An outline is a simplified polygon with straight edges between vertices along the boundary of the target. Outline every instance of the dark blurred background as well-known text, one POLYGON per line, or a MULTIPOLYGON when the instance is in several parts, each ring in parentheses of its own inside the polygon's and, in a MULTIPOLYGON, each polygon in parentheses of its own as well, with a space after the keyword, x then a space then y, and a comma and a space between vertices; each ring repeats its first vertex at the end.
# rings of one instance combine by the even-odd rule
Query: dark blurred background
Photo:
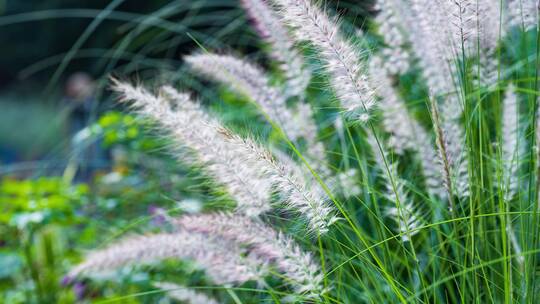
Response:
POLYGON ((71 143, 73 136, 94 120, 98 113, 115 105, 108 100, 103 79, 108 75, 135 75, 142 78, 178 69, 180 56, 196 48, 198 42, 220 49, 224 41, 242 50, 242 45, 249 45, 253 36, 243 32, 243 16, 234 1, 173 1, 47 0, 6 1, 0 0, 0 43, 1 47, 0 68, 0 164, 9 165, 16 163, 41 160, 39 165, 47 165, 67 159, 72 150, 71 143))

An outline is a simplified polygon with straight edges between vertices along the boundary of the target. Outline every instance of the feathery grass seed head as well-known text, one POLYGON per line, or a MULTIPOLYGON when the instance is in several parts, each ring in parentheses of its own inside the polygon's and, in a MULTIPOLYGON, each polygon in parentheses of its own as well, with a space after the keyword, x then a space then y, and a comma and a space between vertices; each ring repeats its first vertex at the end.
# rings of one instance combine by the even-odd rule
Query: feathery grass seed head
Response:
POLYGON ((292 27, 296 39, 300 41, 308 41, 319 50, 319 56, 326 62, 326 69, 330 75, 330 81, 336 95, 341 103, 342 108, 349 112, 361 112, 356 116, 362 120, 367 120, 371 109, 375 106, 374 92, 367 79, 365 64, 360 60, 363 56, 352 43, 343 37, 340 31, 338 22, 329 16, 309 0, 273 0, 280 8, 279 12, 287 24, 292 27))

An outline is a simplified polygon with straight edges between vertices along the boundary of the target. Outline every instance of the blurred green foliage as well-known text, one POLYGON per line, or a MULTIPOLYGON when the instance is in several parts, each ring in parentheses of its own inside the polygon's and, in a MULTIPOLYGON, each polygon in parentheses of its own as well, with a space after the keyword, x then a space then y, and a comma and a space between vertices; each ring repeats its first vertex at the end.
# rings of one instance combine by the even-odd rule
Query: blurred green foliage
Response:
MULTIPOLYGON (((91 130, 87 141, 102 137, 104 146, 125 149, 124 156, 117 160, 109 172, 99 173, 87 183, 75 183, 60 177, 44 177, 20 179, 5 176, 0 182, 0 297, 4 303, 73 303, 83 296, 96 299, 102 296, 94 293, 91 287, 81 283, 75 286, 62 286, 61 281, 71 265, 82 258, 81 246, 88 248, 95 247, 112 235, 125 233, 130 218, 147 214, 150 206, 170 205, 170 200, 159 195, 164 182, 158 168, 148 166, 141 168, 137 165, 151 157, 146 152, 150 153, 160 145, 160 141, 150 136, 133 116, 109 111, 87 129, 91 130), (139 173, 146 170, 146 174, 139 173)), ((105 289, 109 295, 126 292, 122 287, 125 283, 146 284, 144 288, 149 288, 148 274, 142 273, 115 277, 120 282, 107 288, 97 281, 95 288, 101 290, 105 289)), ((142 229, 153 229, 152 222, 142 221, 142 229)), ((127 299, 124 303, 137 303, 127 299)))
POLYGON ((91 127, 96 136, 102 135, 104 147, 109 147, 120 144, 129 145, 132 149, 142 151, 149 151, 157 148, 161 145, 160 140, 143 135, 141 128, 147 127, 149 126, 136 121, 136 118, 132 115, 126 114, 116 111, 111 111, 105 113, 100 117, 95 125, 91 127))
POLYGON ((69 213, 77 206, 81 204, 84 196, 88 194, 88 187, 84 184, 73 186, 68 185, 60 178, 52 178, 42 177, 34 180, 18 180, 6 178, 0 182, 0 206, 2 206, 0 217, 0 222, 22 228, 26 227, 30 223, 40 223, 45 221, 50 218, 64 218, 69 217, 69 213))
POLYGON ((5 177, 0 183, 0 232, 0 265, 4 266, 0 274, 0 292, 7 303, 30 303, 36 300, 42 303, 69 303, 74 301, 67 290, 61 290, 59 285, 62 274, 62 268, 60 267, 71 250, 67 248, 67 240, 69 236, 63 232, 65 228, 80 223, 82 219, 76 215, 76 211, 88 202, 89 187, 84 184, 72 185, 56 177, 43 177, 35 179, 18 180, 5 177))

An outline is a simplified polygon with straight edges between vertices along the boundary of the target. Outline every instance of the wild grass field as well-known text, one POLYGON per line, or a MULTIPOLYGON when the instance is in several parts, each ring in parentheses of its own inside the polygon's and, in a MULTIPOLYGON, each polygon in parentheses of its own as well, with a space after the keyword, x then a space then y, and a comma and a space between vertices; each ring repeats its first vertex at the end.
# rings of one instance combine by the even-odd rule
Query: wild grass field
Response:
MULTIPOLYGON (((53 96, 68 70, 82 58, 91 58, 91 67, 102 74, 94 80, 78 72, 68 80, 64 104, 57 113, 34 110, 44 131, 56 134, 47 144, 33 144, 46 152, 43 161, 12 161, 0 167, 0 297, 7 303, 539 303, 540 286, 540 160, 539 139, 540 2, 536 0, 388 0, 345 2, 305 0, 172 1, 147 14, 122 11, 123 0, 114 0, 103 10, 78 9, 48 10, 0 16, 0 27, 47 18, 90 18, 89 24, 68 51, 28 65, 18 76, 47 74, 42 96, 53 96), (113 45, 106 48, 83 48, 102 23, 110 18, 120 22, 113 45), (59 121, 70 120, 69 131, 58 137, 59 121)), ((0 121, 0 126, 14 130, 0 134, 0 140, 19 144, 16 125, 25 118, 0 121)), ((1 106, 16 113, 20 106, 11 98, 1 106)))

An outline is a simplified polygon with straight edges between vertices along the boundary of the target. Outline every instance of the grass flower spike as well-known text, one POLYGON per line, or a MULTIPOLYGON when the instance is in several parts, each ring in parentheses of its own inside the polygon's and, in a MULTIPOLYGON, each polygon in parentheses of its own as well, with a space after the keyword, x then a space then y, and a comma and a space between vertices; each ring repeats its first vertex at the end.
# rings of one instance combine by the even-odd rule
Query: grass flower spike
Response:
POLYGON ((72 269, 67 277, 73 279, 85 275, 114 270, 124 266, 146 264, 151 264, 166 259, 189 259, 193 260, 206 271, 207 275, 217 284, 239 284, 251 280, 259 280, 264 276, 263 263, 259 260, 243 256, 243 250, 233 244, 201 234, 178 232, 173 234, 163 233, 153 235, 137 236, 124 239, 104 249, 95 251, 89 254, 83 262, 72 269))
POLYGON ((216 120, 212 118, 197 104, 191 101, 187 95, 179 93, 170 87, 164 87, 162 96, 155 96, 140 88, 133 87, 124 83, 117 82, 115 90, 123 94, 123 99, 133 104, 141 114, 155 119, 166 128, 175 140, 193 150, 197 153, 198 160, 202 162, 215 179, 225 185, 238 204, 238 209, 249 216, 256 216, 265 212, 271 208, 270 204, 272 189, 276 188, 286 205, 306 216, 313 230, 324 233, 335 220, 333 214, 333 208, 328 204, 326 195, 319 184, 315 183, 307 184, 301 182, 306 179, 295 176, 274 159, 270 153, 251 140, 242 138, 227 130, 216 120), (168 104, 169 100, 175 103, 175 110, 168 104))
POLYGON ((236 201, 241 212, 251 216, 256 216, 269 210, 272 185, 272 181, 266 179, 266 164, 248 150, 243 141, 231 136, 229 132, 216 120, 211 117, 197 104, 193 102, 187 94, 182 94, 169 87, 164 87, 162 95, 156 96, 139 87, 134 87, 125 83, 115 82, 115 90, 122 94, 122 99, 130 103, 143 115, 154 119, 164 126, 171 137, 181 145, 187 147, 196 153, 195 162, 204 164, 206 169, 215 179, 226 187, 229 193, 236 201), (173 111, 173 103, 176 108, 173 111))
MULTIPOLYGON (((380 61, 375 59, 379 63, 383 64, 385 70, 387 70, 392 74, 404 74, 409 68, 411 59, 409 51, 406 49, 408 41, 407 35, 405 31, 401 26, 400 12, 393 4, 393 0, 378 0, 375 8, 379 11, 375 19, 375 20, 379 27, 378 32, 383 36, 386 46, 381 51, 384 60, 380 61)), ((378 84, 382 87, 386 87, 382 84, 378 84)))
POLYGON ((255 102, 270 119, 282 127, 283 131, 294 141, 303 135, 294 131, 298 128, 291 124, 293 121, 293 112, 286 107, 286 100, 279 90, 271 86, 268 79, 263 71, 254 65, 236 57, 226 55, 208 54, 188 55, 184 59, 195 71, 211 79, 222 83, 229 86, 239 93, 247 97, 252 101, 255 102))
POLYGON ((277 15, 268 4, 268 0, 242 0, 241 3, 252 20, 255 28, 259 34, 270 46, 270 55, 279 65, 281 72, 286 76, 286 82, 284 91, 286 96, 296 96, 303 99, 307 87, 310 81, 311 73, 305 66, 303 59, 295 49, 293 41, 289 36, 287 29, 277 15))
POLYGON ((374 92, 368 81, 365 64, 360 60, 363 56, 359 53, 357 48, 342 36, 337 22, 326 14, 309 0, 273 0, 280 8, 279 12, 287 24, 292 27, 296 39, 300 41, 308 41, 319 50, 319 55, 326 63, 326 68, 330 75, 330 82, 344 110, 354 112, 359 111, 363 114, 357 116, 362 120, 368 120, 369 112, 375 105, 374 92))
POLYGON ((384 146, 382 148, 383 153, 375 140, 374 136, 369 136, 368 139, 370 145, 377 165, 382 174, 381 175, 385 183, 386 188, 382 194, 393 205, 386 207, 386 214, 392 218, 397 223, 399 232, 402 234, 401 240, 407 241, 420 230, 414 229, 420 226, 422 219, 415 209, 407 193, 407 187, 405 181, 399 177, 397 169, 398 163, 391 160, 384 146))
POLYGON ((511 84, 507 89, 503 102, 502 133, 502 148, 501 146, 504 168, 504 184, 506 185, 505 200, 510 200, 518 190, 519 183, 518 178, 518 174, 520 163, 520 157, 523 157, 523 153, 522 148, 524 144, 523 140, 520 140, 519 127, 519 107, 518 98, 515 92, 515 87, 511 84))
POLYGON ((537 0, 508 0, 507 3, 509 13, 508 14, 508 25, 511 27, 516 26, 514 27, 522 28, 526 31, 537 28, 539 20, 540 8, 539 4, 537 0))
POLYGON ((267 226, 262 223, 242 216, 220 213, 180 217, 175 220, 175 224, 179 229, 216 236, 223 239, 240 243, 247 245, 258 257, 270 263, 275 264, 280 271, 284 273, 290 283, 294 285, 296 292, 310 298, 315 297, 319 297, 324 291, 322 284, 323 277, 317 264, 315 264, 311 255, 302 251, 298 245, 291 239, 267 226))

